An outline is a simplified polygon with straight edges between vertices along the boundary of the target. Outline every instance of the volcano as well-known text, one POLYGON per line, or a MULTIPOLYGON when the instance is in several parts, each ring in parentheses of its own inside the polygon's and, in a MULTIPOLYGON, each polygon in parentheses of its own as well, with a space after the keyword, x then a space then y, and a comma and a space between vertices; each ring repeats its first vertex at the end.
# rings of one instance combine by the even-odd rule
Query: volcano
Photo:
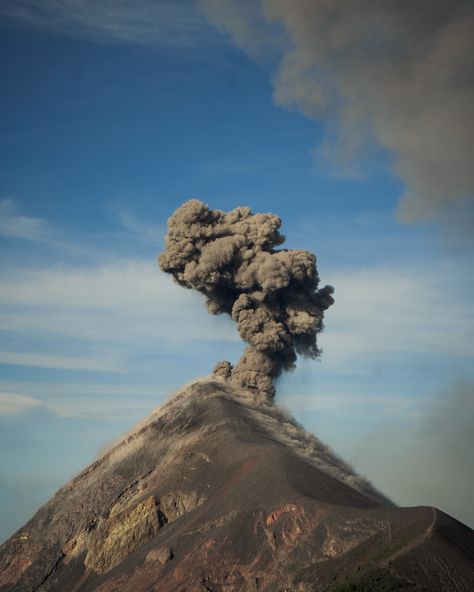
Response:
POLYGON ((197 380, 181 390, 52 497, 27 524, 0 547, 0 591, 4 592, 84 592, 141 591, 182 592, 326 591, 330 592, 411 590, 418 591, 468 592, 474 590, 474 534, 471 529, 433 507, 398 508, 272 402, 257 402, 251 394, 216 378, 197 380))

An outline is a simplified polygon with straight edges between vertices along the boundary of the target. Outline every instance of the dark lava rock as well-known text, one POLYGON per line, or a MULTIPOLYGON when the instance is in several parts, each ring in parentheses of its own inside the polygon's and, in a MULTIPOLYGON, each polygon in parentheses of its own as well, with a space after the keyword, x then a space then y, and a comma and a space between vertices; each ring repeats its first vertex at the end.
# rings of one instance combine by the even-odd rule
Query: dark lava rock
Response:
POLYGON ((0 548, 0 592, 108 592, 117 591, 202 592, 301 592, 410 591, 469 592, 474 590, 474 531, 432 507, 398 508, 361 478, 316 438, 307 434, 275 405, 255 402, 253 398, 216 380, 198 381, 184 389, 63 488, 0 548))

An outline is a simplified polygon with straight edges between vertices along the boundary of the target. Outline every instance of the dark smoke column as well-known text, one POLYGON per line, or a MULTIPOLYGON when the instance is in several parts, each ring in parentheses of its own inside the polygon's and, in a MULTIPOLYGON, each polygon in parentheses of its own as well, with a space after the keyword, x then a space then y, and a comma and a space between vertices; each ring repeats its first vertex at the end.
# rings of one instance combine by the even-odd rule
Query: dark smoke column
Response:
POLYGON ((198 290, 206 296, 208 311, 213 314, 227 313, 236 321, 240 337, 249 344, 235 368, 227 362, 218 363, 214 372, 240 386, 254 391, 260 396, 271 398, 275 393, 273 382, 283 371, 294 368, 297 353, 314 358, 320 353, 317 347, 317 333, 321 331, 324 311, 333 303, 333 287, 327 286, 318 290, 319 279, 316 268, 316 256, 306 250, 274 249, 286 240, 279 232, 282 220, 274 214, 252 214, 248 207, 237 208, 227 213, 219 210, 212 210, 199 200, 189 200, 177 209, 168 221, 168 233, 165 238, 166 250, 158 259, 160 268, 173 276, 180 285, 198 290))

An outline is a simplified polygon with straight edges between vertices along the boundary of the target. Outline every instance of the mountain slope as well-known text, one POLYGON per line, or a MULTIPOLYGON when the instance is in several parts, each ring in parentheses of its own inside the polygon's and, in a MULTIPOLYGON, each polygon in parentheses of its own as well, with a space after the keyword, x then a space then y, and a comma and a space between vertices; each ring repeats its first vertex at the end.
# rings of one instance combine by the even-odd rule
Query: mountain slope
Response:
POLYGON ((432 507, 398 509, 330 452, 320 441, 306 433, 273 404, 256 404, 251 397, 216 380, 204 380, 187 386, 56 494, 35 516, 0 548, 0 591, 152 591, 266 591, 433 590, 462 592, 474 589, 474 534, 470 529, 432 507))

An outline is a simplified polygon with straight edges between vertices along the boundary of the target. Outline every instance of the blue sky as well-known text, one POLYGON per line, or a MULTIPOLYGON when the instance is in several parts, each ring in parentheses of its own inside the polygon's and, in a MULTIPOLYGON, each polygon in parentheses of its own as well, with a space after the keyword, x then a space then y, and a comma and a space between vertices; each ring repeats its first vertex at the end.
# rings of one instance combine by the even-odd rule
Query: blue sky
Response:
POLYGON ((410 223, 400 221, 400 199, 424 185, 395 163, 404 161, 389 147, 398 145, 372 140, 357 148, 356 168, 328 163, 321 152, 334 125, 334 113, 311 114, 300 103, 288 104, 278 97, 276 53, 257 51, 229 25, 211 2, 189 3, 116 2, 116 12, 104 18, 109 2, 47 1, 36 11, 34 1, 23 0, 0 9, 0 33, 2 79, 0 161, 0 442, 0 536, 5 538, 62 484, 187 380, 207 374, 219 358, 237 360, 243 347, 229 318, 208 316, 200 296, 178 287, 158 269, 155 258, 162 248, 167 216, 185 200, 194 196, 221 210, 248 204, 254 212, 272 211, 282 217, 288 247, 315 251, 322 282, 336 286, 336 303, 326 314, 326 329, 319 340, 324 354, 318 362, 300 360, 296 371, 280 379, 277 400, 395 501, 403 505, 433 504, 472 525, 474 517, 468 495, 472 488, 471 447, 474 321, 471 246, 457 217, 418 216, 410 223))

